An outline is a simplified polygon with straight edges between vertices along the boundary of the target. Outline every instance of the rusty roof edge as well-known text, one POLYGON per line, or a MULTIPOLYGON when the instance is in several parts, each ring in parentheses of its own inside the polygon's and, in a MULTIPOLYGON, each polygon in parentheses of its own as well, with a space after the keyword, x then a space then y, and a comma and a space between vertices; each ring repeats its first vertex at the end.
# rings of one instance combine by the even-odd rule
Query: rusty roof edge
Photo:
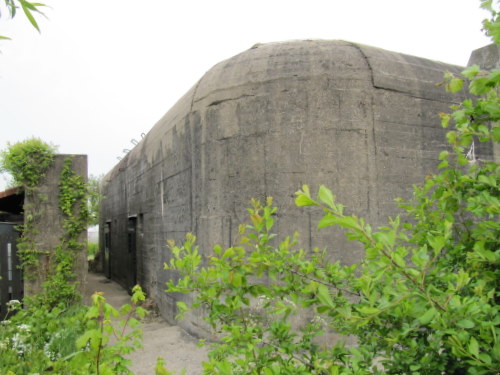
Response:
POLYGON ((20 194, 24 192, 24 188, 20 186, 16 186, 18 187, 13 187, 1 192, 0 193, 0 199, 3 198, 14 195, 20 194))

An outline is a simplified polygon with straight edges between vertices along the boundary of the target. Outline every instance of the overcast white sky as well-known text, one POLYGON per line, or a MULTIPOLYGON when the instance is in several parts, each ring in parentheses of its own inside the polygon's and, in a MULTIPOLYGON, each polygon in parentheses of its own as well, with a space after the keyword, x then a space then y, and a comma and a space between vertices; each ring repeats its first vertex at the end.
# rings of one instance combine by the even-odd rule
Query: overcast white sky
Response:
MULTIPOLYGON (((130 139, 140 139, 142 132, 147 133, 160 118, 204 73, 217 63, 249 48, 254 44, 295 39, 341 39, 459 65, 466 65, 471 51, 490 43, 481 31, 481 21, 487 14, 479 9, 479 0, 253 0, 249 1, 225 0, 40 0, 51 6, 45 11, 47 19, 40 18, 41 35, 37 33, 21 14, 13 20, 0 18, 0 35, 9 35, 12 41, 0 41, 0 149, 6 149, 7 142, 14 143, 34 136, 59 146, 59 152, 88 154, 89 158, 89 173, 96 175, 108 172, 123 154, 123 150, 133 147, 130 139)), ((6 187, 6 177, 0 175, 0 191, 6 187)))

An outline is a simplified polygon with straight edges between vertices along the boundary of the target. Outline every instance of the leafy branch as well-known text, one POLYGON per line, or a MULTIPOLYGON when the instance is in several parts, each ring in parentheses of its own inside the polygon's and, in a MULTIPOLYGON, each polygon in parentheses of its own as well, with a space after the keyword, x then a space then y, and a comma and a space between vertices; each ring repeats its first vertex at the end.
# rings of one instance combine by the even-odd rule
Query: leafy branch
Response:
MULTIPOLYGON (((44 3, 32 2, 25 0, 4 0, 4 6, 10 18, 15 18, 18 12, 18 9, 22 9, 25 16, 33 27, 40 33, 40 29, 34 15, 36 14, 44 16, 44 13, 39 9, 46 6, 44 3)), ((0 4, 0 18, 5 11, 0 4)), ((4 36, 0 36, 0 39, 11 39, 8 37, 4 36)))

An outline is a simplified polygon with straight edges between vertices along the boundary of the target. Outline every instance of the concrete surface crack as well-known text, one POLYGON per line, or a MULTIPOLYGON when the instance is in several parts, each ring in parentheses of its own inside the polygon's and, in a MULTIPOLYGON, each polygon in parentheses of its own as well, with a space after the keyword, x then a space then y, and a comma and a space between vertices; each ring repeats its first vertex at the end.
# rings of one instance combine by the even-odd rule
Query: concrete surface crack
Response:
POLYGON ((232 101, 237 100, 248 97, 253 97, 256 95, 251 95, 245 94, 247 95, 242 95, 236 98, 232 98, 226 99, 217 100, 209 104, 208 107, 215 106, 228 101, 232 101))

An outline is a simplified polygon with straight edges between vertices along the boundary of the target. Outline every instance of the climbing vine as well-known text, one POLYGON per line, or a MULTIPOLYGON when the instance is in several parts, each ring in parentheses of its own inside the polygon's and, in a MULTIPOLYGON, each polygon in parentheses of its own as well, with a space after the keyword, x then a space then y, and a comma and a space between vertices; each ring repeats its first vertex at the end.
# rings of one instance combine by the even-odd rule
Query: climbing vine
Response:
POLYGON ((36 224, 42 215, 40 211, 31 208, 37 204, 33 203, 30 205, 25 205, 25 211, 24 224, 19 225, 17 229, 21 232, 21 236, 18 240, 17 247, 17 252, 20 262, 20 266, 24 273, 24 279, 35 279, 36 274, 40 274, 39 263, 40 257, 44 255, 46 256, 50 253, 39 249, 37 244, 34 239, 40 232, 37 228, 36 224))
POLYGON ((49 306, 54 306, 61 303, 66 304, 70 304, 78 299, 76 276, 74 272, 77 260, 76 256, 83 249, 84 244, 79 241, 79 236, 86 228, 87 224, 88 212, 86 203, 87 199, 87 186, 82 176, 75 174, 72 166, 73 160, 71 156, 65 159, 63 168, 60 176, 59 189, 59 207, 64 217, 63 227, 65 233, 61 236, 60 243, 55 249, 51 263, 52 266, 48 273, 47 279, 43 285, 45 301, 49 306))

